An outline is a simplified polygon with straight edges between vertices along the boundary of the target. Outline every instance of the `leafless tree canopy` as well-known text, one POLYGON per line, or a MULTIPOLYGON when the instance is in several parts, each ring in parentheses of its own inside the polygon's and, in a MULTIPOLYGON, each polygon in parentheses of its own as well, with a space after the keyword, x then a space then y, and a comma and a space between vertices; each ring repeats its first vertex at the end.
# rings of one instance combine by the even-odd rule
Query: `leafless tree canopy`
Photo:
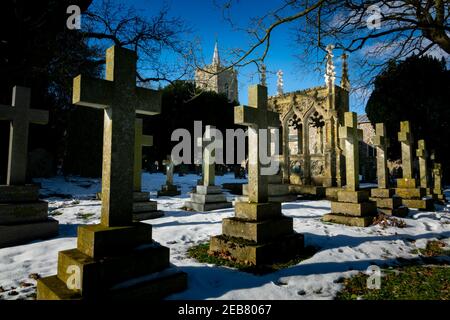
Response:
POLYGON ((236 57, 231 65, 238 66, 255 62, 260 64, 269 53, 272 33, 282 25, 289 24, 293 31, 293 37, 297 43, 300 56, 307 61, 312 62, 310 58, 325 48, 327 44, 334 44, 337 49, 357 54, 353 55, 360 57, 357 62, 364 66, 367 73, 363 76, 368 79, 368 74, 382 67, 391 59, 401 59, 413 54, 422 55, 433 53, 450 54, 450 32, 449 19, 450 9, 448 0, 369 0, 363 1, 341 0, 285 0, 275 8, 261 16, 251 18, 247 27, 238 27, 233 19, 233 9, 237 9, 239 5, 239 0, 215 0, 216 4, 223 9, 223 17, 235 28, 247 32, 254 40, 251 46, 244 50, 236 51, 236 57))

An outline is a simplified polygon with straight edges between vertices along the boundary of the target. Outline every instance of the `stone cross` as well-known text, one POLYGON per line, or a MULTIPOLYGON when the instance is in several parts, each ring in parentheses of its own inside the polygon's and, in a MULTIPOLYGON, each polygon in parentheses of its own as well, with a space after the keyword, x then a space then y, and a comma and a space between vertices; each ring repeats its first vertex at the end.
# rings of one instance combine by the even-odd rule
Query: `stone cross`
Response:
POLYGON ((44 125, 48 123, 49 114, 46 110, 30 109, 30 102, 31 90, 25 87, 15 86, 13 90, 11 106, 0 105, 0 120, 7 120, 11 122, 10 127, 9 152, 8 157, 7 185, 20 185, 25 184, 26 178, 29 124, 31 123, 44 125))
POLYGON ((143 120, 138 117, 135 121, 135 137, 134 154, 135 152, 134 161, 134 191, 139 192, 141 191, 141 184, 142 162, 142 146, 153 146, 153 136, 149 135, 143 135, 143 120))
POLYGON ((376 146, 377 160, 377 172, 378 188, 385 189, 389 187, 388 171, 387 164, 387 158, 386 160, 387 153, 387 149, 389 145, 389 141, 387 137, 386 130, 384 123, 376 123, 376 134, 374 138, 374 145, 376 146))
POLYGON ((166 166, 166 184, 169 185, 173 185, 173 179, 174 165, 171 155, 168 155, 166 160, 163 160, 162 164, 166 166))
POLYGON ((403 179, 412 179, 413 165, 412 153, 413 137, 412 135, 409 121, 402 121, 400 124, 400 132, 398 132, 398 141, 401 142, 401 151, 402 161, 403 179))
POLYGON ((73 99, 74 104, 96 108, 104 110, 103 157, 102 180, 102 203, 101 224, 108 227, 130 225, 132 221, 133 197, 133 186, 135 119, 135 113, 141 114, 152 115, 160 113, 161 107, 161 92, 149 89, 136 87, 136 68, 137 56, 135 52, 124 48, 113 46, 106 50, 106 80, 89 78, 81 75, 74 78, 73 99))
MULTIPOLYGON (((248 164, 248 194, 249 202, 263 203, 268 201, 268 181, 267 176, 260 173, 263 166, 260 161, 259 155, 261 146, 260 141, 262 132, 259 129, 266 129, 267 136, 269 133, 269 128, 280 128, 279 116, 278 113, 267 110, 267 87, 259 85, 249 86, 248 93, 248 98, 249 106, 241 106, 235 107, 234 114, 235 124, 248 126, 249 163, 248 164)), ((266 141, 270 141, 268 136, 266 141)))
POLYGON ((345 112, 344 119, 344 126, 339 127, 339 134, 341 139, 344 139, 345 158, 346 170, 346 189, 352 191, 357 191, 359 188, 359 142, 362 138, 363 133, 361 129, 358 129, 357 124, 357 114, 354 112, 345 112))
POLYGON ((435 163, 434 165, 433 172, 433 176, 434 180, 433 185, 433 193, 436 193, 441 191, 442 189, 442 167, 440 163, 435 163))
POLYGON ((426 148, 426 143, 424 139, 418 141, 418 148, 416 151, 416 156, 418 157, 419 161, 419 168, 420 182, 420 186, 424 188, 428 188, 429 187, 428 178, 428 173, 427 160, 428 154, 426 148))
MULTIPOLYGON (((212 142, 208 145, 206 145, 203 151, 203 165, 202 163, 203 171, 203 186, 215 186, 215 152, 214 143, 212 142)), ((212 141, 212 136, 211 132, 215 127, 207 125, 205 133, 205 141, 212 141)))

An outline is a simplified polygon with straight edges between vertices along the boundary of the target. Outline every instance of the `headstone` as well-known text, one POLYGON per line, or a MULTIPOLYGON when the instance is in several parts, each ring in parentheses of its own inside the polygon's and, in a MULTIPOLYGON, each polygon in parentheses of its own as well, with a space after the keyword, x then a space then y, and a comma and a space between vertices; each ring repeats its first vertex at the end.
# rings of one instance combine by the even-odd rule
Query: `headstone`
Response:
POLYGON ((163 211, 157 209, 157 201, 150 201, 150 192, 142 192, 142 146, 153 146, 153 136, 145 135, 143 133, 143 120, 139 118, 135 119, 135 146, 134 169, 134 178, 133 201, 133 221, 140 221, 162 217, 164 215, 163 211))
POLYGON ((28 133, 29 123, 45 125, 48 121, 48 111, 34 109, 30 109, 30 99, 31 89, 15 85, 13 89, 12 102, 11 106, 0 105, 0 120, 10 121, 10 132, 8 162, 7 179, 7 185, 0 185, 0 248, 19 244, 34 240, 49 238, 58 235, 58 222, 48 217, 48 203, 39 200, 39 189, 36 185, 26 184, 26 178, 28 147, 28 133))
MULTIPOLYGON (((398 139, 401 144, 402 164, 403 177, 397 180, 397 188, 394 190, 396 195, 402 198, 402 204, 410 208, 415 208, 421 210, 434 211, 433 200, 429 197, 427 197, 427 189, 418 185, 417 180, 413 176, 413 155, 412 150, 414 142, 413 135, 409 121, 402 121, 400 124, 400 131, 398 134, 398 139)), ((420 154, 422 158, 427 156, 424 154, 425 144, 420 144, 418 151, 418 155, 420 154)))
POLYGON ((347 184, 344 190, 338 191, 337 201, 331 201, 331 213, 326 215, 321 219, 325 222, 331 222, 353 226, 365 227, 371 225, 377 213, 377 208, 375 202, 369 201, 369 194, 368 190, 360 190, 359 185, 359 142, 362 138, 362 130, 357 128, 357 115, 353 112, 346 112, 344 115, 344 125, 339 128, 339 137, 344 140, 346 178, 347 184))
POLYGON ((103 109, 104 119, 101 224, 78 226, 77 248, 59 252, 57 275, 39 279, 37 286, 37 298, 41 300, 82 299, 88 300, 117 299, 159 298, 186 288, 186 274, 170 266, 169 249, 152 241, 152 225, 132 221, 133 213, 133 178, 135 119, 135 113, 151 115, 159 114, 161 94, 157 91, 136 87, 136 53, 130 50, 114 46, 106 51, 106 80, 86 78, 80 75, 74 79, 73 104, 103 109))
POLYGON ((268 177, 262 173, 263 166, 259 157, 261 133, 260 129, 276 128, 280 126, 278 114, 267 110, 267 88, 259 85, 249 87, 249 106, 241 106, 235 107, 235 124, 248 126, 249 164, 248 177, 249 183, 248 202, 236 202, 235 207, 235 217, 223 219, 222 227, 223 235, 211 237, 210 248, 210 254, 222 256, 227 255, 231 260, 252 265, 264 265, 280 260, 289 260, 301 253, 304 246, 304 240, 303 235, 295 233, 293 229, 293 219, 282 215, 280 203, 268 203, 268 177))
POLYGON ((418 148, 416 151, 416 156, 418 157, 419 161, 419 178, 420 182, 419 183, 420 187, 425 188, 427 192, 427 196, 431 194, 431 189, 429 184, 428 173, 428 168, 427 163, 428 153, 426 148, 426 144, 425 140, 422 139, 418 141, 418 148))
POLYGON ((157 193, 158 197, 163 196, 176 196, 181 194, 181 193, 176 185, 174 185, 173 175, 174 171, 174 164, 171 155, 168 155, 166 160, 162 162, 166 169, 166 182, 157 193))
POLYGON ((374 138, 374 145, 376 146, 377 168, 377 174, 378 188, 371 189, 371 196, 370 200, 376 202, 378 210, 383 214, 403 217, 407 215, 409 211, 407 207, 403 206, 401 198, 395 196, 395 189, 391 188, 390 189, 387 162, 387 150, 389 143, 384 123, 376 123, 376 134, 374 138))
POLYGON ((434 164, 433 171, 433 198, 439 202, 445 202, 446 200, 444 192, 443 194, 442 177, 442 165, 439 163, 435 162, 434 164))
MULTIPOLYGON (((202 166, 203 174, 202 183, 196 186, 196 191, 191 193, 190 200, 185 203, 185 208, 188 209, 201 212, 232 207, 232 203, 228 202, 220 187, 215 185, 215 149, 211 144, 203 148, 202 166)), ((206 126, 206 131, 205 136, 206 140, 211 141, 212 137, 212 132, 213 126, 206 126)), ((202 146, 206 144, 202 144, 202 146)))

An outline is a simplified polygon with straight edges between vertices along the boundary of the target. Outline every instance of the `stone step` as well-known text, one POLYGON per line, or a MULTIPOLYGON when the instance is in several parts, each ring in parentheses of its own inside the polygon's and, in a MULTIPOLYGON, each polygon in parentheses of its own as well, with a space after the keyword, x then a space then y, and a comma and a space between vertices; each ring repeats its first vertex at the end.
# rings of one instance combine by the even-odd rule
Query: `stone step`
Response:
POLYGON ((36 202, 14 203, 0 203, 0 225, 11 224, 29 223, 41 221, 46 221, 48 217, 48 203, 44 201, 38 201, 36 202))
POLYGON ((324 222, 328 222, 347 225, 350 226, 362 227, 366 227, 372 225, 375 218, 371 216, 361 217, 350 216, 331 214, 327 214, 322 217, 322 221, 324 222))
POLYGON ((209 203, 226 202, 227 199, 226 198, 225 194, 219 193, 221 194, 204 194, 192 193, 191 196, 191 200, 192 202, 201 203, 209 203))
POLYGON ((312 196, 318 198, 324 198, 325 196, 325 188, 321 186, 305 185, 300 185, 290 184, 289 187, 289 191, 291 194, 300 195, 307 195, 312 196))
POLYGON ((58 236, 58 221, 50 218, 45 221, 31 223, 27 223, 8 225, 0 225, 0 248, 22 244, 31 241, 38 240, 42 239, 42 240, 58 236))
POLYGON ((371 197, 374 198, 391 198, 393 197, 395 193, 395 189, 393 188, 373 188, 375 189, 371 189, 371 197))
POLYGON ((394 209, 400 207, 402 204, 402 199, 394 196, 395 197, 389 198, 372 198, 371 196, 370 200, 376 202, 376 204, 377 208, 390 209, 394 209))
POLYGON ((39 187, 36 185, 0 185, 0 203, 21 202, 33 202, 38 200, 39 194, 39 187))
POLYGON ((231 208, 233 203, 229 202, 225 202, 205 203, 199 203, 188 201, 190 202, 186 202, 184 206, 189 209, 199 212, 203 212, 208 211, 222 209, 231 208))
POLYGON ((281 203, 251 203, 247 202, 235 202, 235 217, 248 220, 259 221, 271 219, 275 219, 281 217, 282 213, 281 212, 281 203))
POLYGON ((157 202, 155 201, 148 201, 144 202, 134 202, 133 205, 133 213, 147 212, 152 211, 156 211, 157 209, 157 202))
POLYGON ((269 242, 283 236, 293 233, 293 219, 289 217, 281 216, 279 217, 280 218, 260 221, 252 221, 241 219, 235 217, 223 219, 222 228, 222 233, 227 236, 246 239, 260 244, 269 242))
POLYGON ((142 221, 159 218, 164 216, 164 211, 158 210, 156 210, 154 211, 134 213, 133 214, 133 221, 142 221))
MULTIPOLYGON (((269 184, 268 187, 268 195, 270 196, 274 196, 289 195, 289 185, 285 184, 269 184)), ((243 195, 246 196, 248 195, 248 184, 244 184, 243 187, 243 195)))
POLYGON ((197 186, 196 187, 196 193, 199 194, 205 195, 210 194, 218 194, 222 193, 222 190, 220 186, 209 186, 199 185, 197 186))
POLYGON ((331 210, 332 214, 341 214, 349 216, 365 217, 366 216, 373 216, 377 214, 377 210, 376 203, 369 201, 360 203, 340 202, 336 202, 332 201, 331 204, 331 210))
POLYGON ((86 297, 93 296, 100 293, 101 288, 107 288, 127 280, 157 272, 169 267, 169 248, 154 243, 149 245, 141 246, 127 252, 123 255, 114 256, 110 256, 100 259, 94 259, 84 254, 76 249, 72 249, 59 252, 58 261, 57 277, 63 282, 68 283, 74 276, 78 276, 80 280, 81 292, 86 297))
POLYGON ((408 215, 409 209, 405 206, 399 206, 401 207, 393 208, 378 208, 378 211, 386 215, 400 217, 405 217, 408 215))
POLYGON ((420 199, 426 196, 426 190, 423 188, 395 188, 395 194, 400 197, 404 199, 420 199))
POLYGON ((407 207, 410 208, 418 209, 422 211, 435 211, 433 200, 431 198, 428 198, 424 199, 402 199, 402 204, 407 207))
MULTIPOLYGON (((296 195, 288 194, 287 195, 273 196, 269 196, 267 201, 271 203, 278 203, 289 202, 293 202, 297 200, 297 196, 296 195)), ((249 200, 248 196, 238 196, 235 198, 235 202, 248 202, 249 200)))

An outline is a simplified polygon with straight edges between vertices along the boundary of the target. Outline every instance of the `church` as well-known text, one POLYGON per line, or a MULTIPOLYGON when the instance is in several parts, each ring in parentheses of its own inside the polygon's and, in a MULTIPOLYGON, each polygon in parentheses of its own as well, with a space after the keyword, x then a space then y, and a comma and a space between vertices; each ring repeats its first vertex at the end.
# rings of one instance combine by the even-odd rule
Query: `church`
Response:
POLYGON ((226 67, 221 65, 217 41, 216 42, 213 55, 212 63, 202 68, 197 68, 195 72, 195 83, 196 87, 206 91, 212 91, 225 94, 230 102, 238 102, 238 91, 237 72, 232 68, 227 69, 226 67))

